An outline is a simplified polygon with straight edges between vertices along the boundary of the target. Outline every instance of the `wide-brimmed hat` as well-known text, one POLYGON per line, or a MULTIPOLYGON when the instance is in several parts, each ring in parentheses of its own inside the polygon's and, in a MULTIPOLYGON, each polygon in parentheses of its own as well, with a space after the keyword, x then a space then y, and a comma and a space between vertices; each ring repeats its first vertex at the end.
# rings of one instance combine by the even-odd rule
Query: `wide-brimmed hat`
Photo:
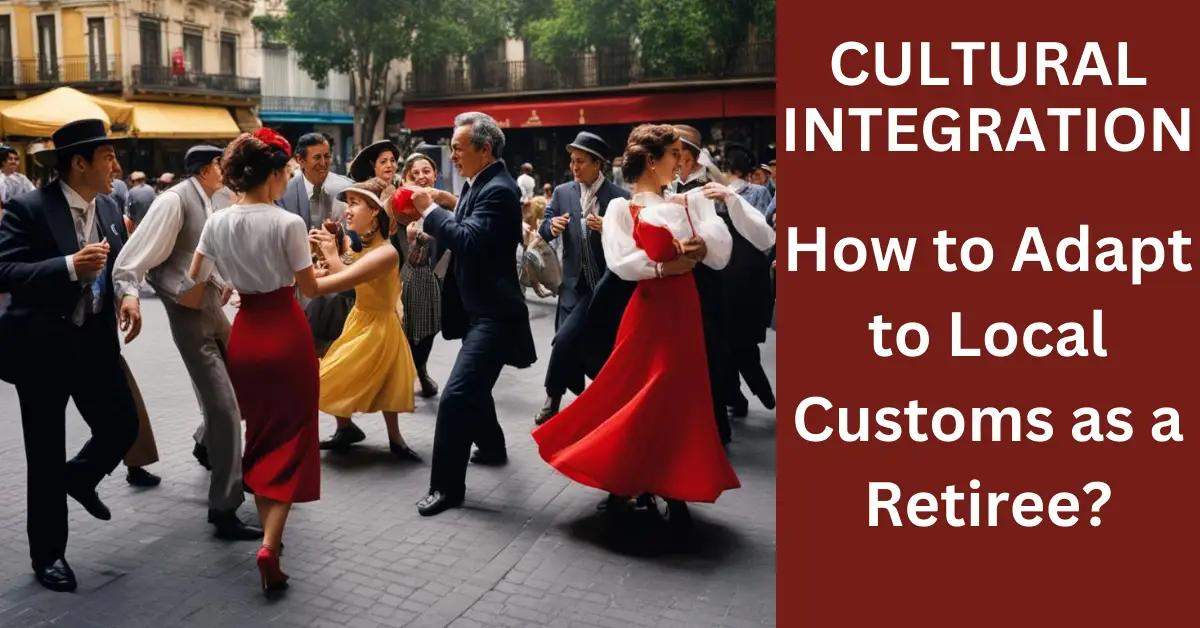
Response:
POLYGON ((57 129, 51 136, 54 148, 40 151, 35 154, 35 160, 44 167, 53 167, 57 164, 59 154, 70 150, 113 143, 125 138, 113 138, 107 135, 103 121, 99 119, 83 119, 68 123, 57 129))
POLYGON ((365 181, 374 177, 374 164, 379 155, 383 152, 389 150, 393 152, 398 162, 401 154, 398 147, 389 140, 381 140, 370 145, 360 151, 352 160, 349 167, 349 174, 351 179, 357 182, 365 181))
POLYGON ((394 186, 389 184, 385 185, 373 178, 355 183, 347 187, 336 195, 337 200, 346 202, 348 193, 357 194, 371 202, 376 208, 384 211, 389 220, 389 231, 394 232, 399 224, 397 217, 390 201, 396 190, 394 186))
POLYGON ((575 149, 590 153, 596 157, 602 162, 606 162, 610 160, 611 149, 605 141, 597 135, 593 133, 585 131, 580 131, 573 142, 567 145, 568 151, 575 149))

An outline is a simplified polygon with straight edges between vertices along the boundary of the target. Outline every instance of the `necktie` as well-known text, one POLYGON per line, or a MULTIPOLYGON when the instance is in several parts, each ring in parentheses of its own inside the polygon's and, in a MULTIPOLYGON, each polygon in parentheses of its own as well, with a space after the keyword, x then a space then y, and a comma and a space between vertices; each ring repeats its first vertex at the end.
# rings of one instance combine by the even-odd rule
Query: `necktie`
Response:
MULTIPOLYGON (((89 276, 77 272, 81 293, 72 314, 72 323, 77 326, 82 326, 88 314, 94 314, 100 311, 103 301, 105 277, 103 270, 93 276, 89 276)), ((95 208, 91 209, 93 216, 91 221, 94 228, 89 228, 88 221, 84 217, 86 210, 78 210, 71 208, 76 228, 80 248, 101 241, 99 222, 94 219, 95 208)))
POLYGON ((312 195, 310 199, 310 214, 312 218, 313 227, 318 227, 327 218, 323 201, 324 196, 322 186, 314 186, 312 195))
POLYGON ((455 213, 457 218, 461 218, 462 212, 465 208, 467 201, 467 197, 470 190, 470 182, 468 181, 463 184, 456 209, 455 213))

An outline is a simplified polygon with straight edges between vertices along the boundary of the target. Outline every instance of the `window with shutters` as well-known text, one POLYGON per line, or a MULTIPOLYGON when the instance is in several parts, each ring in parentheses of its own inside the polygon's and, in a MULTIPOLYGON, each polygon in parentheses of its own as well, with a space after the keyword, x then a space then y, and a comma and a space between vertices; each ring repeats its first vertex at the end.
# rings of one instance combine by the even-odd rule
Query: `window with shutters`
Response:
POLYGON ((186 70, 190 72, 201 73, 204 71, 203 59, 203 35, 198 31, 185 30, 183 34, 183 47, 185 66, 186 70))
POLYGON ((220 39, 220 74, 228 76, 233 76, 237 74, 237 35, 229 33, 222 33, 220 39))
POLYGON ((147 67, 161 67, 163 63, 161 39, 162 26, 160 21, 142 18, 139 22, 141 65, 147 67))

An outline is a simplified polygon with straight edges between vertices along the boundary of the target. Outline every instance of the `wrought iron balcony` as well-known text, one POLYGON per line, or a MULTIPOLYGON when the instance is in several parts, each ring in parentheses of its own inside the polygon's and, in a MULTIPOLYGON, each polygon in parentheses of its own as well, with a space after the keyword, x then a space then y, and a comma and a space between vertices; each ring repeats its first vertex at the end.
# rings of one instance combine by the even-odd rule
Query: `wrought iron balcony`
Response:
POLYGON ((0 89, 39 91, 66 85, 99 90, 119 90, 121 84, 120 59, 116 56, 96 60, 88 56, 67 56, 56 58, 33 57, 29 58, 0 58, 0 89))
POLYGON ((352 114, 354 110, 349 100, 317 98, 308 98, 272 95, 263 95, 260 110, 299 113, 344 114, 352 114))
POLYGON ((211 74, 188 71, 176 74, 171 66, 145 66, 135 65, 132 69, 132 86, 136 91, 153 92, 188 93, 201 95, 259 99, 261 92, 261 82, 259 78, 244 77, 235 75, 211 74))
POLYGON ((651 83, 774 77, 775 73, 775 55, 774 42, 749 42, 731 57, 715 55, 711 62, 695 64, 690 68, 658 67, 641 61, 634 52, 580 54, 556 65, 547 64, 534 59, 515 61, 489 61, 473 67, 453 66, 442 72, 415 70, 407 75, 405 99, 414 99, 506 93, 600 89, 651 83))

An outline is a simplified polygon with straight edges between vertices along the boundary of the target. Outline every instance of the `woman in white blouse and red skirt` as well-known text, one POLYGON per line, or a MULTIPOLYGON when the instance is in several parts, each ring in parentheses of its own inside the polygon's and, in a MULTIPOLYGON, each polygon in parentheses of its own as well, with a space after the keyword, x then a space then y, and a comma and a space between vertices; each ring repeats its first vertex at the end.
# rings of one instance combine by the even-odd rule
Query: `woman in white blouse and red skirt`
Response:
POLYGON ((226 148, 221 164, 224 180, 231 189, 243 195, 240 202, 210 217, 201 236, 190 274, 192 281, 202 285, 214 267, 240 293, 241 305, 232 327, 226 361, 246 430, 242 472, 245 484, 254 494, 265 536, 257 557, 263 591, 269 595, 286 588, 288 577, 280 568, 283 530, 292 504, 320 499, 320 464, 318 444, 318 361, 310 328, 295 295, 296 286, 307 298, 340 290, 331 277, 317 278, 312 261, 308 234, 303 219, 273 204, 283 196, 287 183, 286 165, 292 156, 287 140, 266 128, 239 137, 226 148))
POLYGON ((601 236, 608 268, 622 279, 639 282, 620 325, 612 355, 591 385, 575 402, 532 433, 545 460, 565 475, 584 484, 608 491, 610 507, 646 493, 666 498, 670 523, 687 527, 691 523, 685 502, 713 502, 725 490, 741 486, 721 444, 713 412, 699 297, 691 270, 699 263, 719 270, 729 261, 731 237, 723 221, 717 216, 707 191, 666 201, 661 192, 674 179, 682 144, 670 125, 642 125, 632 131, 625 150, 623 174, 634 183, 632 200, 616 199, 608 205, 601 236))

